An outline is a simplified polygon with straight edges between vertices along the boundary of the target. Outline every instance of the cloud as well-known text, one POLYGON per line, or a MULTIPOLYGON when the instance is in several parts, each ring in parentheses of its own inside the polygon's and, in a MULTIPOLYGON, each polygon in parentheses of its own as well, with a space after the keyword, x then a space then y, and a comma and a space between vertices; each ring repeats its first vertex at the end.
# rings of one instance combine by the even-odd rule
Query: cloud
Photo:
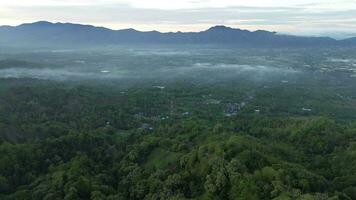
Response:
POLYGON ((240 6, 247 7, 284 7, 297 6, 306 8, 329 9, 347 9, 356 5, 355 0, 340 0, 336 1, 324 0, 253 0, 168 0, 128 0, 74 0, 30 0, 22 1, 4 0, 0 0, 0 6, 24 6, 28 7, 43 6, 86 6, 90 5, 95 6, 101 6, 117 4, 124 4, 134 8, 155 9, 185 9, 208 8, 223 8, 240 6))

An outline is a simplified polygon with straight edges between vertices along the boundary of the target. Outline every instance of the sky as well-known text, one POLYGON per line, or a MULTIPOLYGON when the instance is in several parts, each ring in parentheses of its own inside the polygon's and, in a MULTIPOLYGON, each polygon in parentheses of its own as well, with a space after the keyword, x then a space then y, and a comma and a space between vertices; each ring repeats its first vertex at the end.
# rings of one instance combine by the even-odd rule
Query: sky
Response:
POLYGON ((24 1, 16 0, 0 0, 0 25, 16 25, 43 20, 54 22, 67 22, 96 25, 116 29, 133 28, 143 31, 157 30, 162 32, 189 31, 201 31, 215 25, 224 25, 236 28, 252 30, 266 30, 299 35, 331 36, 341 38, 356 36, 356 0, 74 0, 28 0, 24 1))

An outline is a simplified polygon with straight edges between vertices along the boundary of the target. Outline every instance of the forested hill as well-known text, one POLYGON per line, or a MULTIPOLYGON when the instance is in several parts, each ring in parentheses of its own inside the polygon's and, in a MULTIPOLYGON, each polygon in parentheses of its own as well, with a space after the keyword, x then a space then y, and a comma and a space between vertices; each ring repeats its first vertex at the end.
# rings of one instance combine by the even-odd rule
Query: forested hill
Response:
POLYGON ((336 40, 332 38, 324 37, 301 37, 289 35, 284 35, 262 30, 252 32, 247 30, 236 29, 224 26, 216 26, 204 31, 198 32, 178 32, 162 33, 157 31, 143 32, 132 29, 117 30, 113 30, 101 27, 86 25, 67 23, 54 23, 43 21, 32 23, 16 26, 0 26, 0 45, 13 46, 55 46, 72 45, 76 46, 81 45, 135 44, 215 44, 239 46, 259 47, 264 46, 302 47, 309 46, 356 46, 356 39, 340 40, 336 40))
MULTIPOLYGON (((258 114, 248 113, 252 105, 248 105, 239 114, 228 117, 221 112, 224 102, 232 98, 230 94, 239 94, 240 88, 228 93, 225 87, 212 89, 210 88, 178 87, 162 89, 154 88, 132 88, 124 91, 112 88, 60 85, 54 83, 25 80, 0 80, 0 93, 2 106, 0 108, 0 199, 9 200, 53 200, 57 199, 74 200, 167 200, 264 200, 349 200, 356 199, 356 134, 356 125, 354 121, 341 120, 340 103, 328 104, 329 98, 321 103, 333 110, 334 118, 316 116, 312 113, 284 116, 267 116, 268 112, 280 112, 287 108, 287 101, 282 101, 283 90, 271 89, 268 96, 274 96, 281 101, 277 104, 268 102, 267 98, 260 98, 257 103, 265 102, 271 106, 258 114), (226 99, 219 104, 211 100, 212 96, 226 99), (176 106, 172 111, 172 99, 176 106), (201 95, 205 92, 213 96, 201 95)), ((235 112, 232 104, 227 103, 227 112, 235 112)), ((319 96, 323 92, 315 90, 311 95, 319 96)), ((354 107, 350 104, 349 111, 353 111, 354 107)))

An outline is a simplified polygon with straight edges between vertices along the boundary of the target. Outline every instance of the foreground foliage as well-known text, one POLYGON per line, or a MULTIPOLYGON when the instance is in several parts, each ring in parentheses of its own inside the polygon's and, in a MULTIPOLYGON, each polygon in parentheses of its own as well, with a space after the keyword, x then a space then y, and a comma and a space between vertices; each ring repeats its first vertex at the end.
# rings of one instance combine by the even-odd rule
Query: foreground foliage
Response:
MULTIPOLYGON (((0 143, 0 199, 133 199, 282 199, 356 199, 356 125, 354 120, 345 118, 345 113, 337 113, 337 108, 332 106, 323 113, 302 114, 294 108, 283 107, 283 101, 279 102, 279 110, 273 105, 267 107, 260 113, 254 113, 254 109, 261 99, 248 102, 245 108, 226 117, 226 104, 230 109, 232 99, 236 98, 231 93, 221 89, 192 88, 188 90, 181 86, 166 90, 151 88, 121 90, 97 89, 88 87, 53 85, 49 87, 47 82, 35 84, 29 87, 18 86, 15 81, 6 87, 1 88, 2 95, 0 131, 2 139, 0 143), (221 102, 213 101, 211 96, 220 97, 221 102), (215 92, 206 98, 202 93, 208 93, 215 92), (333 116, 324 114, 332 109, 333 116)), ((263 96, 264 92, 255 95, 263 96)), ((264 102, 270 101, 265 97, 264 102)))

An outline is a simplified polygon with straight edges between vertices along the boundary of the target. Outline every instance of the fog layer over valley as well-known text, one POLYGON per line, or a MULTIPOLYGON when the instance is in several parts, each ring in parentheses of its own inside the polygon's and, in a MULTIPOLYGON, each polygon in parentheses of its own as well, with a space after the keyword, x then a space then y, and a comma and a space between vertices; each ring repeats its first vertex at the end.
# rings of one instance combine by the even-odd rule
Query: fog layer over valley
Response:
MULTIPOLYGON (((354 117, 355 105, 356 77, 356 48, 292 48, 230 48, 208 45, 171 45, 163 46, 151 45, 131 46, 110 46, 103 48, 75 49, 34 49, 30 50, 14 49, 10 53, 0 53, 0 79, 9 83, 24 80, 45 81, 76 86, 89 86, 97 88, 104 88, 122 91, 139 89, 144 91, 161 90, 161 95, 173 92, 178 88, 183 87, 186 92, 193 92, 191 96, 206 96, 197 102, 207 102, 242 103, 249 105, 241 111, 252 113, 256 110, 262 113, 270 115, 287 114, 324 114, 331 115, 336 110, 343 113, 344 117, 354 117), (213 94, 216 87, 225 91, 208 98, 207 95, 213 94), (195 91, 213 90, 207 94, 195 94, 195 91), (325 104, 320 104, 321 98, 325 104), (226 96, 230 92, 232 96, 226 96)), ((223 107, 219 113, 223 114, 223 107)))
POLYGON ((89 80, 113 80, 117 81, 124 80, 171 80, 188 79, 194 81, 219 81, 229 79, 246 79, 264 81, 279 81, 290 78, 301 76, 301 74, 320 73, 342 72, 345 78, 356 76, 356 63, 352 49, 345 55, 338 57, 336 55, 347 50, 336 49, 332 51, 325 49, 286 49, 282 48, 270 49, 258 49, 248 48, 244 49, 234 48, 221 48, 214 46, 195 46, 169 46, 165 47, 149 46, 117 46, 98 49, 85 50, 77 49, 37 50, 37 51, 5 53, 0 54, 0 78, 30 78, 48 80, 84 81, 89 80))

